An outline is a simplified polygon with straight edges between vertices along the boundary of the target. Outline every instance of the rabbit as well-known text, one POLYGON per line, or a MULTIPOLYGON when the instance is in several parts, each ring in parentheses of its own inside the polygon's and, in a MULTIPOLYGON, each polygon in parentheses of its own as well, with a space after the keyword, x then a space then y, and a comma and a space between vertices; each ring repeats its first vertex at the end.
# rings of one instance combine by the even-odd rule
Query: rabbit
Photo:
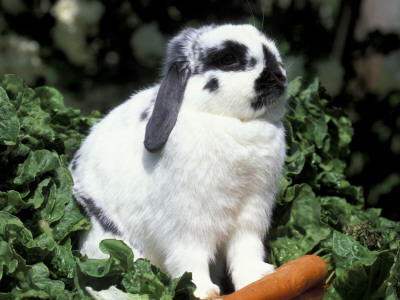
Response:
POLYGON ((210 266, 226 266, 235 291, 273 272, 274 266, 265 262, 264 240, 270 226, 275 196, 285 158, 285 134, 282 122, 285 111, 285 102, 287 86, 285 70, 276 43, 251 25, 223 24, 184 29, 168 42, 162 78, 158 84, 140 91, 112 110, 98 123, 94 125, 71 161, 70 168, 74 181, 73 194, 90 218, 93 227, 81 237, 80 251, 90 257, 102 258, 107 256, 99 250, 99 241, 108 238, 121 239, 131 246, 136 259, 142 257, 159 266, 174 278, 180 276, 186 271, 192 272, 193 281, 197 287, 195 295, 201 298, 219 296, 220 287, 211 280, 210 266))

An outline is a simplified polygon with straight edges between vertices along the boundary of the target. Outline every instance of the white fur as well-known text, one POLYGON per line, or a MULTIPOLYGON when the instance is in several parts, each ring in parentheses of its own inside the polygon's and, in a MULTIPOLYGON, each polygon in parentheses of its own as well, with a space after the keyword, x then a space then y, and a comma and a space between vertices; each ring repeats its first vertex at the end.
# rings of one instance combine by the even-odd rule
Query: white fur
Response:
MULTIPOLYGON (((254 82, 262 70, 264 65, 261 43, 266 44, 280 62, 279 54, 273 42, 262 35, 253 27, 246 25, 239 26, 227 25, 216 27, 205 27, 199 31, 196 42, 203 47, 211 47, 226 39, 237 40, 246 45, 257 60, 257 65, 251 70, 240 72, 227 72, 212 70, 191 76, 187 84, 182 106, 176 123, 164 148, 156 153, 150 153, 143 146, 144 135, 147 121, 140 121, 140 115, 150 107, 150 116, 159 85, 155 85, 132 96, 129 100, 112 110, 102 121, 95 125, 77 153, 77 167, 71 169, 75 183, 73 191, 78 201, 83 205, 82 195, 88 195, 119 228, 121 235, 117 236, 103 230, 96 219, 92 218, 93 227, 81 242, 81 251, 91 257, 105 257, 98 248, 98 243, 104 238, 114 237, 123 240, 133 248, 136 258, 145 257, 163 268, 173 277, 181 276, 184 271, 191 271, 197 288, 196 295, 202 298, 219 294, 219 288, 210 279, 209 264, 219 257, 225 257, 235 288, 238 289, 272 272, 274 267, 264 262, 263 240, 270 224, 275 194, 285 156, 284 130, 281 120, 284 113, 284 97, 269 107, 255 110, 249 105, 254 97, 254 82), (211 76, 217 77, 220 84, 218 91, 211 93, 203 88, 211 76)), ((192 56, 190 63, 196 65, 196 54, 187 47, 192 56)))

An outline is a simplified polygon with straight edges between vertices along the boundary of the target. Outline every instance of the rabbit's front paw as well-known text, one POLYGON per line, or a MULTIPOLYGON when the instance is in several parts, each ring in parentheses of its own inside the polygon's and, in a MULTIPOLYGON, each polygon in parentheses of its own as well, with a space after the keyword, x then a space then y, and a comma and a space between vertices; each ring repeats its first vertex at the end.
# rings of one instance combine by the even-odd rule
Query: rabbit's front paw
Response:
POLYGON ((275 266, 273 265, 262 262, 258 262, 260 263, 248 264, 245 269, 235 270, 232 274, 232 279, 236 290, 238 290, 249 284, 275 272, 275 266))
POLYGON ((195 296, 201 299, 210 298, 218 298, 220 295, 220 288, 216 285, 215 284, 209 285, 203 285, 200 283, 195 283, 197 287, 194 293, 195 296))

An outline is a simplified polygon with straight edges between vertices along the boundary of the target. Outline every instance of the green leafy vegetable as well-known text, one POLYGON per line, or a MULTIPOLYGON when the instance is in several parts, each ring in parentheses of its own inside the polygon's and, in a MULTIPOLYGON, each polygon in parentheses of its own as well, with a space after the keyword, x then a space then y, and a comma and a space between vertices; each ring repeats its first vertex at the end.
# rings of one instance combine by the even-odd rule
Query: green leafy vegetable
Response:
MULTIPOLYGON (((38 298, 43 299, 105 299, 113 294, 122 299, 194 299, 193 292, 195 288, 189 272, 173 280, 160 269, 143 259, 134 261, 132 250, 120 240, 103 240, 99 248, 108 255, 109 259, 90 259, 77 252, 77 233, 90 228, 90 223, 79 210, 71 194, 72 180, 67 165, 89 129, 102 116, 96 112, 85 118, 79 111, 64 106, 62 94, 50 87, 30 88, 17 76, 5 75, 0 80, 0 299, 38 298)), ((400 293, 399 275, 400 271, 400 223, 380 217, 380 208, 365 209, 362 188, 351 185, 346 179, 344 172, 353 130, 350 122, 342 110, 331 106, 328 96, 317 80, 306 87, 299 78, 290 83, 288 94, 288 106, 285 122, 287 141, 287 160, 278 195, 273 224, 266 243, 269 262, 279 265, 305 254, 314 253, 321 255, 328 263, 329 271, 327 299, 397 299, 400 293)))

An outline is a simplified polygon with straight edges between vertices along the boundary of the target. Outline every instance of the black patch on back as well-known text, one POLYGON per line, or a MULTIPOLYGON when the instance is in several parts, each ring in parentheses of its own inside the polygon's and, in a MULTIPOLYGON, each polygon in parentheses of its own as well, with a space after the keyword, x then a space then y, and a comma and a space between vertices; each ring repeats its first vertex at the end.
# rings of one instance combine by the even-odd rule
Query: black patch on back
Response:
POLYGON ((286 88, 285 79, 284 75, 280 72, 280 64, 277 60, 275 56, 271 53, 265 45, 263 45, 263 50, 265 62, 265 65, 263 70, 259 77, 256 79, 254 88, 257 94, 255 101, 252 102, 251 105, 255 110, 261 109, 263 106, 267 106, 273 103, 283 96, 285 92, 286 88))
POLYGON ((200 58, 204 62, 203 72, 214 69, 226 71, 242 71, 246 70, 248 59, 247 61, 248 48, 243 44, 232 40, 224 41, 221 47, 214 47, 206 50, 200 58), (234 57, 234 62, 227 64, 227 61, 231 61, 229 57, 234 57))
POLYGON ((116 224, 104 214, 103 210, 98 206, 96 204, 91 198, 87 196, 83 197, 80 194, 79 198, 85 203, 84 209, 89 217, 92 217, 96 219, 99 223, 103 229, 104 231, 113 233, 114 235, 118 236, 122 235, 116 224))
POLYGON ((80 155, 78 154, 76 154, 73 159, 71 163, 70 169, 73 171, 75 171, 77 167, 79 158, 80 158, 80 155))
POLYGON ((218 90, 219 86, 219 82, 217 78, 213 77, 212 77, 203 88, 205 90, 209 90, 209 92, 214 92, 218 90))

